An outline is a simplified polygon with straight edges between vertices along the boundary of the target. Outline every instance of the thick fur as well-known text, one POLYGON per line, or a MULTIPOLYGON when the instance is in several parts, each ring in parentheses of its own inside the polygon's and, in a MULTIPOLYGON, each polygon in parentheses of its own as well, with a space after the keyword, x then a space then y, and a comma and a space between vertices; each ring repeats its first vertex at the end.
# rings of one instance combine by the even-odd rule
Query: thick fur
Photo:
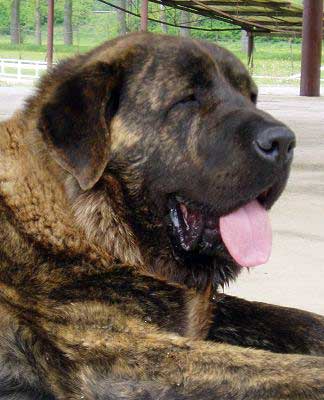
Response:
POLYGON ((289 171, 289 165, 282 165, 274 170, 258 161, 249 147, 252 133, 265 127, 284 126, 255 107, 257 89, 242 64, 226 51, 207 43, 150 34, 136 34, 109 42, 89 53, 64 62, 43 78, 38 90, 22 110, 0 126, 0 400, 6 400, 195 400, 323 399, 324 393, 324 317, 302 311, 246 301, 219 294, 217 288, 235 277, 241 270, 222 248, 207 261, 174 255, 166 221, 166 198, 169 193, 179 192, 199 203, 206 202, 218 216, 238 207, 271 186, 266 206, 270 207, 283 190, 289 171))

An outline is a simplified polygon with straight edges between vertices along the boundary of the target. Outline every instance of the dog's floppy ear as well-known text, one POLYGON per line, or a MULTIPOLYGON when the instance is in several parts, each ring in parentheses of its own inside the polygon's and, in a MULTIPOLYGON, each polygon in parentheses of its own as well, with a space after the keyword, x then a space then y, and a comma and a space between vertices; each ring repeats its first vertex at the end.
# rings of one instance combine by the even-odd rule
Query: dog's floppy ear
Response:
POLYGON ((41 109, 38 127, 49 149, 51 154, 58 163, 75 177, 83 190, 90 189, 100 178, 108 162, 110 142, 109 123, 118 106, 117 94, 119 81, 118 70, 110 65, 103 62, 97 62, 76 72, 70 73, 69 77, 58 84, 53 94, 41 109))

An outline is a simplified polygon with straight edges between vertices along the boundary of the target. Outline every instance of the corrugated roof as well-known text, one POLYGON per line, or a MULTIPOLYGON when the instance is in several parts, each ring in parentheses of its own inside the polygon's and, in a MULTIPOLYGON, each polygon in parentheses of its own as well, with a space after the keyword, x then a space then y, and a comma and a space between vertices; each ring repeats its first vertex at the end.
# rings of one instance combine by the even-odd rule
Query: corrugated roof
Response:
MULTIPOLYGON (((271 1, 261 0, 165 0, 151 0, 151 1, 191 12, 197 14, 202 15, 240 26, 245 29, 260 34, 301 35, 302 29, 302 24, 303 10, 302 6, 294 5, 290 1, 274 0, 271 1)), ((323 27, 324 25, 324 17, 323 19, 323 27)))

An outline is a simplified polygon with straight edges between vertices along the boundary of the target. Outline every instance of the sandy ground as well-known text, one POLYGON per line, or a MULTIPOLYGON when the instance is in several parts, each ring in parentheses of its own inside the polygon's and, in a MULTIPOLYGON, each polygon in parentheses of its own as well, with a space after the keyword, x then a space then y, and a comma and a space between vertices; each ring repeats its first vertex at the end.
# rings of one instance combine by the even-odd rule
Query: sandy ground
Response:
MULTIPOLYGON (((319 313, 324 315, 324 98, 302 98, 297 96, 298 92, 297 88, 262 87, 260 91, 259 107, 267 111, 290 126, 296 132, 298 144, 295 155, 295 159, 290 181, 286 191, 271 212, 271 216, 274 232, 274 240, 273 253, 270 261, 267 265, 254 268, 249 271, 244 271, 239 278, 226 292, 248 299, 295 307, 319 313)), ((28 88, 0 87, 0 119, 4 119, 22 104, 24 98, 33 91, 28 88)))
POLYGON ((308 98, 296 96, 298 89, 286 88, 261 88, 259 107, 267 111, 290 126, 297 135, 297 146, 291 176, 286 190, 271 212, 271 217, 274 234, 274 243, 272 256, 270 261, 267 265, 254 268, 249 273, 245 271, 233 285, 226 292, 249 299, 268 302, 300 308, 324 314, 324 98, 308 98))

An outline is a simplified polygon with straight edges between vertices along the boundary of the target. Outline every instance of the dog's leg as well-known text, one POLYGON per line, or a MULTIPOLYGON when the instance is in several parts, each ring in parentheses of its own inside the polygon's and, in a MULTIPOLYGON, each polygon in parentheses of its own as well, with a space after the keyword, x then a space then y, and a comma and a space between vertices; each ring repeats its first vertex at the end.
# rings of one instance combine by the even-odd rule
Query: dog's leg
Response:
POLYGON ((324 356, 324 317, 319 315, 296 309, 283 307, 257 302, 252 302, 226 295, 218 295, 214 301, 215 310, 214 319, 208 335, 208 340, 233 344, 241 346, 258 348, 280 353, 295 353, 315 355, 320 356, 324 356))
POLYGON ((131 379, 106 379, 95 380, 87 386, 87 391, 91 392, 95 399, 100 400, 185 400, 188 398, 178 393, 173 389, 169 387, 164 387, 156 382, 143 381, 142 382, 131 379))
MULTIPOLYGON (((92 349, 83 350, 83 364, 79 359, 76 365, 81 365, 81 369, 77 371, 74 379, 76 383, 73 392, 66 397, 62 393, 58 398, 76 400, 82 395, 85 400, 133 400, 137 399, 190 400, 196 399, 205 400, 298 400, 321 400, 324 395, 324 358, 307 356, 277 354, 259 350, 247 349, 225 344, 210 343, 203 341, 193 341, 173 335, 139 332, 135 331, 114 336, 114 338, 101 337, 100 360, 96 359, 92 349), (111 360, 110 369, 103 368, 101 361, 105 358, 111 360), (125 383, 117 381, 121 376, 125 383)), ((99 349, 96 342, 96 355, 99 349)))
POLYGON ((0 376, 1 395, 0 400, 11 400, 10 395, 19 400, 55 400, 40 391, 45 388, 54 395, 56 400, 233 400, 321 400, 324 395, 324 357, 317 357, 298 355, 286 355, 222 344, 188 339, 175 334, 163 332, 155 324, 145 323, 141 319, 119 316, 115 305, 107 307, 105 326, 95 324, 74 326, 62 324, 56 330, 53 324, 52 338, 59 334, 55 340, 57 346, 35 327, 31 331, 28 326, 15 332, 13 339, 3 341, 1 345, 0 361, 3 366, 9 360, 0 376), (68 330, 69 336, 64 333, 64 329, 68 330), (80 341, 75 341, 79 333, 80 341), (108 315, 117 316, 111 319, 108 315))
MULTIPOLYGON (((39 391, 43 388, 54 395, 57 400, 203 400, 321 400, 324 395, 324 357, 280 354, 205 341, 193 340, 165 331, 165 325, 180 324, 185 309, 182 305, 182 290, 118 266, 110 268, 109 273, 91 276, 87 271, 79 273, 77 281, 72 269, 67 267, 57 270, 65 279, 66 285, 55 286, 46 296, 47 306, 41 315, 32 309, 33 305, 18 312, 16 307, 11 306, 9 313, 2 312, 0 350, 1 364, 5 365, 5 359, 10 360, 10 380, 26 386, 18 386, 17 395, 21 394, 21 400, 29 400, 27 388, 39 391), (125 383, 126 392, 120 392, 120 380, 125 383), (29 323, 32 314, 34 323, 29 323)), ((82 265, 78 258, 78 266, 82 265)), ((6 386, 11 390, 14 386, 6 386)), ((33 286, 30 291, 33 295, 33 286)))
MULTIPOLYGON (((37 378, 35 374, 30 375, 27 371, 30 369, 29 365, 25 362, 18 366, 7 358, 8 352, 7 355, 0 354, 0 362, 1 366, 0 371, 0 400, 55 400, 54 397, 42 391, 37 382, 37 378)), ((13 346, 10 351, 15 352, 13 346)))
MULTIPOLYGON (((35 366, 41 365, 39 373, 51 381, 51 376, 55 375, 55 385, 51 382, 43 382, 55 394, 55 400, 220 400, 321 400, 324 395, 324 357, 277 354, 259 350, 246 349, 226 344, 220 344, 203 341, 192 341, 174 334, 159 333, 153 328, 132 322, 125 332, 114 332, 115 328, 97 335, 95 328, 81 346, 77 346, 77 353, 71 348, 67 347, 67 351, 73 351, 70 355, 72 367, 65 369, 66 353, 59 350, 48 354, 48 364, 46 368, 43 351, 39 354, 35 353, 35 366)), ((23 370, 18 377, 14 377, 15 371, 11 368, 9 380, 2 375, 0 378, 6 380, 0 391, 0 400, 54 400, 54 398, 43 394, 22 382, 28 382, 29 373, 23 377, 23 370)), ((28 368, 26 361, 22 369, 28 368)))
MULTIPOLYGON (((39 365, 33 353, 33 349, 24 337, 22 326, 17 321, 15 312, 10 312, 7 308, 0 304, 0 400, 55 400, 55 398, 46 391, 42 384, 42 379, 38 371, 39 365)), ((33 343, 36 343, 34 339, 33 343)))
POLYGON ((3 368, 0 375, 0 400, 15 398, 19 400, 55 400, 41 391, 44 387, 54 395, 56 400, 227 400, 321 400, 324 395, 324 357, 279 354, 204 341, 197 341, 161 331, 155 324, 147 324, 136 318, 118 317, 118 311, 113 305, 107 308, 107 319, 104 326, 93 325, 87 326, 79 325, 75 327, 70 325, 60 324, 59 329, 52 332, 52 336, 63 333, 62 337, 55 340, 57 347, 45 336, 43 331, 31 330, 27 327, 23 330, 19 329, 10 340, 2 340, 1 345, 0 361, 3 368), (74 342, 78 332, 80 336, 80 342, 74 342), (68 336, 61 330, 68 329, 68 336), (117 317, 109 319, 110 314, 117 317))

